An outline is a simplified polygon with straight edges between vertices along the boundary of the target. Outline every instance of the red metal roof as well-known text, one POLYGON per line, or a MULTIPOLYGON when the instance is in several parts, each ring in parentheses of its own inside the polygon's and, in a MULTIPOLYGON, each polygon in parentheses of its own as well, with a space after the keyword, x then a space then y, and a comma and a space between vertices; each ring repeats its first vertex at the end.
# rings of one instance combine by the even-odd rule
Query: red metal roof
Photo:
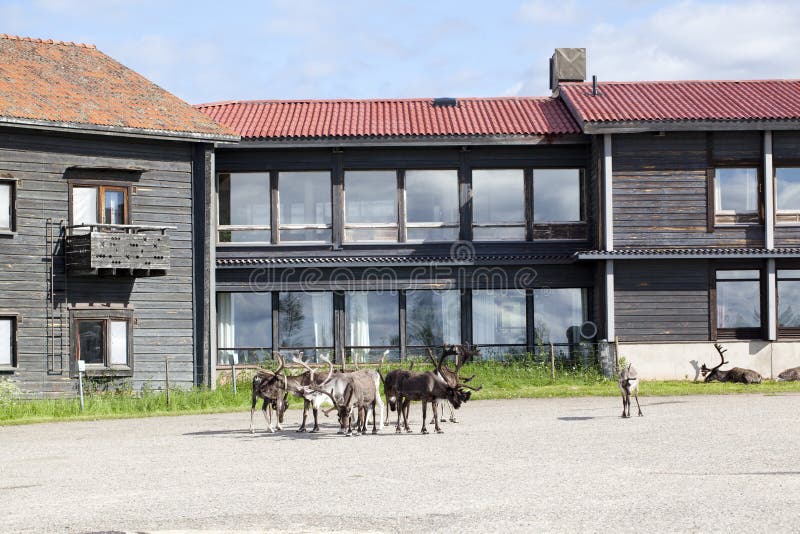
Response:
POLYGON ((602 82, 598 84, 599 95, 593 97, 591 83, 565 83, 560 86, 560 94, 583 122, 636 121, 742 121, 765 120, 800 120, 800 80, 764 80, 760 81, 669 81, 647 82, 602 82))
POLYGON ((560 99, 548 97, 511 97, 507 98, 458 98, 458 106, 433 106, 433 99, 327 100, 280 101, 272 100, 211 103, 196 106, 199 110, 248 139, 296 139, 374 137, 529 135, 577 134, 582 131, 560 99))
POLYGON ((51 124, 57 127, 78 127, 196 138, 215 139, 237 139, 235 134, 197 111, 193 107, 97 50, 94 46, 57 41, 26 38, 0 34, 0 123, 23 124, 51 124))

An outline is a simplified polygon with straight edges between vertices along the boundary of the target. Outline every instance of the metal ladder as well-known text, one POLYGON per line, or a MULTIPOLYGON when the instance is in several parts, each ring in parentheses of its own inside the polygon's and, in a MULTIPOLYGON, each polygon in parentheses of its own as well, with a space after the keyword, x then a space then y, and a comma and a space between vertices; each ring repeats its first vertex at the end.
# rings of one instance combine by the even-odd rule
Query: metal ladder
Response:
POLYGON ((64 358, 69 346, 67 341, 68 331, 68 322, 66 316, 67 300, 67 290, 66 259, 64 241, 66 234, 65 221, 48 218, 46 222, 47 279, 46 283, 47 295, 45 306, 47 357, 46 367, 48 375, 61 375, 65 372, 64 365, 68 358, 64 358))

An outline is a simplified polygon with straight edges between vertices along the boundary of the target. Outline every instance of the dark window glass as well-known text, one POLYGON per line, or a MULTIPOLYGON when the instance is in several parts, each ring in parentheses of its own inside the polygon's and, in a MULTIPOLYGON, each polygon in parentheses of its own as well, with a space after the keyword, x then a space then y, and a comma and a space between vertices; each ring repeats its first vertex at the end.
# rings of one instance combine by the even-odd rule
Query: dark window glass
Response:
POLYGON ((526 345, 526 300, 524 291, 513 289, 505 289, 503 290, 473 290, 473 314, 472 321, 474 342, 479 345, 526 345))
POLYGON ((721 270, 716 272, 717 327, 722 329, 757 328, 761 327, 761 306, 759 274, 759 270, 721 270))
POLYGON ((219 175, 219 203, 218 210, 219 242, 270 242, 270 178, 269 173, 234 173, 219 175))
POLYGON ((502 169, 500 170, 472 170, 472 194, 474 226, 473 231, 474 240, 525 240, 525 216, 524 173, 522 169, 502 169))
POLYGON ((78 324, 79 346, 80 350, 79 354, 80 358, 88 364, 104 364, 105 340, 105 321, 101 320, 79 320, 78 324))
POLYGON ((446 344, 457 344, 461 341, 460 323, 461 317, 460 294, 459 290, 408 290, 406 294, 406 304, 407 344, 412 346, 429 347, 436 347, 446 344))
POLYGON ((782 328, 800 328, 800 270, 787 269, 789 270, 779 269, 777 275, 778 325, 782 328))
POLYGON ((587 317, 587 290, 580 288, 555 288, 534 289, 534 316, 536 344, 555 344, 576 343, 581 341, 581 327, 587 317))

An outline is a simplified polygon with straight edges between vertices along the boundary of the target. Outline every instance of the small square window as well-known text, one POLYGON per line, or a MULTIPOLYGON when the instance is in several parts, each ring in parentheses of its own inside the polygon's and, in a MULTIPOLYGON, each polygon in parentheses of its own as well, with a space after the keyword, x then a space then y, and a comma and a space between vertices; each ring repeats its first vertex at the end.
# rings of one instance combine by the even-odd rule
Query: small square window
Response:
POLYGON ((0 316, 0 369, 5 368, 11 368, 16 367, 16 317, 10 316, 0 316))
POLYGON ((98 312, 90 310, 74 310, 73 315, 75 338, 73 345, 74 360, 83 360, 87 366, 87 371, 110 371, 114 374, 129 374, 132 369, 131 341, 132 329, 132 314, 130 310, 111 310, 104 312, 98 312))
MULTIPOLYGON (((75 185, 72 189, 72 226, 89 225, 124 225, 129 223, 128 211, 129 213, 128 201, 129 195, 127 187, 106 185, 89 186, 85 185, 75 185)), ((74 233, 88 232, 87 228, 74 233)))
POLYGON ((756 224, 760 222, 759 210, 760 206, 759 183, 758 169, 754 167, 742 168, 714 168, 714 192, 715 220, 716 224, 756 224))

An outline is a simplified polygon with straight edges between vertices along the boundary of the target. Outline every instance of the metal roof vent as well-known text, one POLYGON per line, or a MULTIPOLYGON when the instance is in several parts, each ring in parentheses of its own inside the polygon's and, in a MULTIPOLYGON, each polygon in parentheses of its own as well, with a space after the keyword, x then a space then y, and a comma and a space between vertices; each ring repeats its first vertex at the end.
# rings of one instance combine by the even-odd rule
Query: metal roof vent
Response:
POLYGON ((555 90, 561 82, 581 82, 585 81, 586 75, 586 48, 556 48, 553 55, 550 60, 550 89, 555 90))
POLYGON ((435 107, 458 107, 458 101, 456 98, 448 97, 438 97, 434 99, 432 105, 435 107))

